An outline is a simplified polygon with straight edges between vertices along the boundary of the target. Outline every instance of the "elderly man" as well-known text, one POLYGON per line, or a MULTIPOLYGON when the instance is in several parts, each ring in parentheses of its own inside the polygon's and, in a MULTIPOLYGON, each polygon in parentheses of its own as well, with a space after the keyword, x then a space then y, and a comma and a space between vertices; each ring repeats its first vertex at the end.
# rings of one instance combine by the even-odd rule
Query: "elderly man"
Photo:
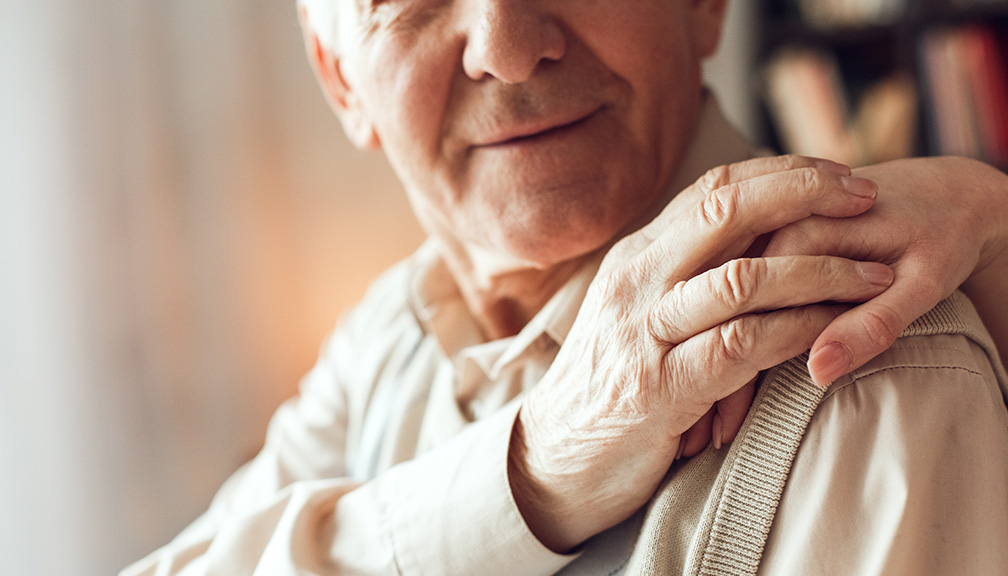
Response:
MULTIPOLYGON (((792 157, 758 158, 724 121, 700 81, 700 64, 717 46, 726 0, 305 0, 300 8, 310 60, 351 141, 385 151, 430 239, 415 255, 388 271, 334 333, 296 398, 277 410, 263 451, 225 483, 207 513, 166 546, 124 574, 514 574, 724 571, 707 542, 718 527, 729 471, 746 456, 721 450, 742 428, 761 372, 812 348, 804 377, 831 388, 808 405, 808 418, 780 436, 794 440, 788 461, 764 460, 788 485, 770 501, 755 555, 765 573, 915 573, 953 568, 975 573, 1008 563, 1002 540, 1008 533, 1008 419, 995 374, 1001 364, 961 295, 943 303, 890 349, 899 332, 963 284, 1002 344, 1008 323, 999 300, 1008 284, 1008 178, 987 166, 961 159, 910 160, 851 172, 831 161, 792 157), (660 545, 674 550, 652 558, 660 545)), ((754 410, 763 410, 776 384, 763 382, 754 410)), ((777 401, 786 420, 792 389, 783 387, 777 401)), ((763 495, 739 492, 743 509, 763 495)), ((750 536, 728 530, 726 543, 750 536)), ((744 433, 762 426, 749 418, 744 433)))

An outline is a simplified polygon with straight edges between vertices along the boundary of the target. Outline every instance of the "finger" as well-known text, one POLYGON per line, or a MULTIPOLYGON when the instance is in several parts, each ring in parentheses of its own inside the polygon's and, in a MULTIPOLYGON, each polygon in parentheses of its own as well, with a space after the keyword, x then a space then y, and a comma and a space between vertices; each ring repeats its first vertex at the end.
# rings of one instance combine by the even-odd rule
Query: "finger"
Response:
POLYGON ((813 216, 784 227, 772 233, 766 246, 760 255, 769 257, 800 254, 817 255, 841 255, 845 257, 864 260, 873 260, 891 263, 898 259, 906 247, 901 245, 901 252, 886 252, 885 248, 889 243, 865 233, 865 231, 853 225, 851 220, 813 216))
POLYGON ((676 456, 676 459, 683 457, 689 458, 701 452, 711 442, 713 422, 716 412, 716 408, 712 406, 695 424, 681 436, 679 450, 676 456))
POLYGON ((669 373, 683 376, 668 379, 670 404, 683 412, 669 417, 685 431, 716 402, 727 397, 757 376, 760 371, 774 366, 807 350, 819 334, 842 310, 836 305, 814 305, 738 317, 700 334, 673 348, 665 357, 666 367, 669 373))
POLYGON ((658 300, 648 319, 648 330, 655 340, 675 344, 737 316, 752 312, 799 306, 821 302, 862 302, 883 292, 893 281, 893 272, 887 265, 871 262, 860 262, 832 256, 790 256, 770 258, 737 259, 685 281, 678 282, 658 300))
POLYGON ((687 193, 693 195, 697 200, 719 188, 727 185, 762 176, 804 168, 811 168, 842 175, 850 175, 852 170, 849 166, 825 159, 795 155, 782 155, 778 156, 756 158, 716 167, 709 170, 697 180, 695 184, 689 188, 687 193))
POLYGON ((846 177, 851 174, 851 169, 844 165, 828 160, 792 155, 778 156, 752 159, 736 163, 718 166, 709 170, 692 185, 678 195, 655 220, 641 230, 652 241, 659 236, 668 224, 689 211, 696 205, 721 188, 739 184, 748 180, 783 173, 801 170, 820 171, 846 177))
POLYGON ((638 257, 640 268, 667 271, 674 277, 688 277, 717 265, 744 252, 757 237, 813 215, 847 217, 861 214, 874 204, 878 188, 872 181, 850 176, 844 176, 809 168, 761 176, 718 188, 694 205, 689 213, 671 223, 638 257))
POLYGON ((934 280, 934 275, 925 273, 922 266, 916 266, 909 262, 903 262, 899 269, 899 273, 890 288, 878 296, 842 314, 827 326, 812 346, 808 364, 810 374, 817 385, 825 387, 840 377, 863 365, 879 354, 890 348, 901 332, 917 318, 926 312, 946 296, 946 289, 934 280))
POLYGON ((716 411, 712 427, 712 441, 715 449, 719 449, 724 445, 731 443, 736 437, 751 406, 755 393, 755 378, 741 388, 725 398, 718 401, 715 406, 716 411))
POLYGON ((813 169, 840 175, 851 175, 851 169, 847 166, 829 160, 793 155, 778 156, 757 158, 713 168, 709 170, 692 185, 678 194, 674 200, 667 205, 657 217, 644 227, 620 241, 610 252, 610 260, 625 261, 635 256, 652 243, 666 228, 672 222, 691 209, 693 205, 719 188, 761 176, 800 169, 813 169))

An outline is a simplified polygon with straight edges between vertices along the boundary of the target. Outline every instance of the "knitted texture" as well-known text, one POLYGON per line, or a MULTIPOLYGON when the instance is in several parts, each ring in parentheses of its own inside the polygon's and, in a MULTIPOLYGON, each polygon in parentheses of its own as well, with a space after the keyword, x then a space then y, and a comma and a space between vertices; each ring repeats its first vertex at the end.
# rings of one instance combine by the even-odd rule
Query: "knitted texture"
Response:
MULTIPOLYGON (((777 507, 804 433, 825 392, 813 384, 807 370, 807 357, 805 353, 766 372, 748 416, 722 463, 711 451, 705 452, 696 463, 673 468, 649 506, 638 542, 625 572, 634 575, 699 574, 707 576, 752 575, 756 573, 777 507), (713 482, 695 482, 699 474, 718 474, 713 482), (698 487, 712 486, 710 493, 698 494, 698 487), (690 539, 699 549, 688 550, 690 539), (686 536, 692 530, 697 536, 691 539, 686 536)), ((1005 400, 1008 405, 1008 379, 992 341, 982 326, 969 300, 957 292, 908 327, 900 337, 946 334, 964 335, 983 347, 994 369, 1005 400)))
POLYGON ((776 367, 768 372, 761 387, 761 398, 750 418, 750 424, 739 442, 737 453, 731 460, 719 504, 715 509, 709 544, 702 557, 700 574, 755 574, 766 538, 795 455, 808 424, 825 391, 812 383, 806 368, 807 355, 802 355, 776 367))

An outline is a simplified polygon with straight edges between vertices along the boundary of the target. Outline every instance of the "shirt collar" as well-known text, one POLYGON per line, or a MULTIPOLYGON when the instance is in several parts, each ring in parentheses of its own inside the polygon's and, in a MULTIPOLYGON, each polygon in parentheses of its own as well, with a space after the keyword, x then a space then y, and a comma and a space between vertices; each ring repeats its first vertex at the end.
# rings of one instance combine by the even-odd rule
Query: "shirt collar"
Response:
POLYGON ((427 239, 413 256, 413 272, 410 276, 409 297, 411 307, 420 325, 425 332, 434 336, 448 357, 454 357, 465 348, 481 342, 482 338, 478 325, 466 306, 459 289, 441 255, 437 239, 432 237, 427 239))

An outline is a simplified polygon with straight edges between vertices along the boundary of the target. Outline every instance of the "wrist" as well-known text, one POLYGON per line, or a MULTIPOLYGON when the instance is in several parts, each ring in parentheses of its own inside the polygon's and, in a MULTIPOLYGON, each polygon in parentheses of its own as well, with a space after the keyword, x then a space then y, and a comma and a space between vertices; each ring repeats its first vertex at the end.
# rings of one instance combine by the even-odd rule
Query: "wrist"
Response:
POLYGON ((512 431, 508 454, 508 479, 512 494, 518 509, 530 530, 543 545, 556 553, 569 553, 591 534, 582 537, 573 533, 570 529, 569 514, 561 503, 562 499, 557 492, 533 472, 523 419, 526 411, 523 407, 516 419, 512 431))
POLYGON ((974 171, 975 184, 969 194, 980 201, 976 208, 977 224, 985 231, 977 264, 974 275, 981 276, 989 269, 999 270, 1008 266, 1008 208, 1008 175, 993 167, 975 160, 970 160, 971 167, 976 167, 974 171))

